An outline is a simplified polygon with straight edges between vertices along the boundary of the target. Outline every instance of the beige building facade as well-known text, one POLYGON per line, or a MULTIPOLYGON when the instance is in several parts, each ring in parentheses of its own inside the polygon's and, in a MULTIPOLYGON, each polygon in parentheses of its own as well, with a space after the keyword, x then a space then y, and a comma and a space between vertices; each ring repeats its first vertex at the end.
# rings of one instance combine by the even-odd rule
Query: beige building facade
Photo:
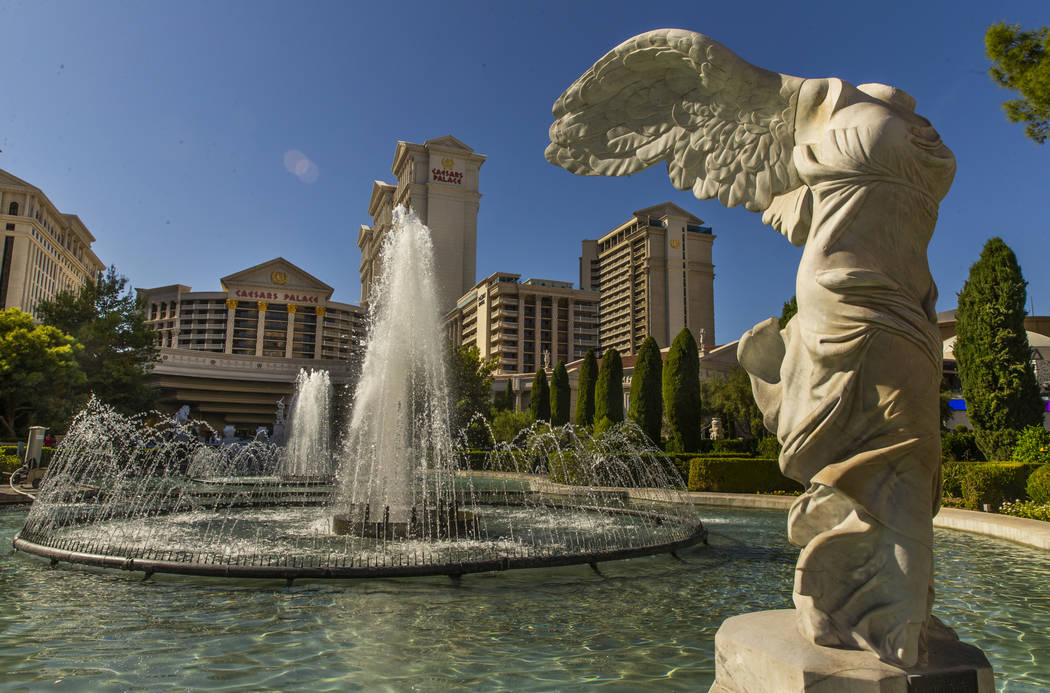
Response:
POLYGON ((105 269, 104 265, 90 248, 96 239, 77 216, 60 212, 40 189, 0 169, 0 223, 3 229, 0 239, 0 309, 18 308, 35 316, 35 308, 40 301, 52 299, 59 291, 76 289, 105 269))
POLYGON ((672 203, 668 202, 634 212, 632 218, 595 240, 582 240, 580 263, 580 286, 600 293, 600 343, 602 349, 615 348, 624 356, 635 354, 645 338, 652 335, 662 349, 668 347, 683 327, 688 327, 698 341, 708 345, 715 344, 712 247, 715 235, 700 219, 672 203))
POLYGON ((392 168, 397 184, 374 181, 369 206, 372 225, 360 227, 357 243, 361 251, 362 304, 367 305, 373 283, 379 275, 383 239, 390 228, 393 209, 402 204, 413 210, 431 231, 434 250, 434 267, 441 310, 448 311, 455 307, 458 299, 470 290, 476 280, 477 217, 480 198, 478 183, 480 169, 486 157, 450 135, 417 144, 399 141, 396 148, 392 168))
POLYGON ((334 385, 348 384, 353 378, 365 336, 367 316, 358 306, 332 301, 333 288, 281 257, 221 278, 221 292, 193 292, 189 286, 175 285, 137 290, 148 321, 156 332, 161 357, 151 374, 165 408, 175 409, 188 404, 193 418, 203 419, 219 429, 230 424, 251 433, 256 426, 273 424, 276 402, 282 398, 288 404, 299 369, 328 369, 334 385))
POLYGON ((445 316, 445 323, 452 343, 465 346, 476 345, 482 358, 498 358, 497 373, 504 374, 522 373, 533 374, 540 367, 552 368, 559 360, 568 362, 581 359, 589 349, 598 347, 598 294, 594 291, 575 289, 571 283, 550 280, 530 279, 521 282, 518 274, 498 272, 476 284, 457 301, 456 307, 445 316))

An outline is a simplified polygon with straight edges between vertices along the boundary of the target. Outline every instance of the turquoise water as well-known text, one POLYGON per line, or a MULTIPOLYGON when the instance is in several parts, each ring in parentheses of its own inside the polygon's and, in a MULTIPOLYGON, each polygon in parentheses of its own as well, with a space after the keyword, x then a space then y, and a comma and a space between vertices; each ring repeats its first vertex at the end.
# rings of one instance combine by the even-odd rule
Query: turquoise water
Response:
MULTIPOLYGON (((457 584, 446 578, 356 581, 343 583, 224 582, 197 578, 157 577, 144 582, 140 575, 50 566, 40 559, 12 552, 11 543, 25 513, 0 513, 0 691, 47 690, 122 691, 126 690, 437 691, 464 689, 480 691, 561 691, 595 687, 611 691, 706 690, 714 676, 713 636, 723 618, 746 611, 791 607, 790 587, 797 550, 784 540, 783 512, 705 509, 711 544, 680 552, 681 561, 666 555, 600 565, 601 575, 583 567, 466 576, 457 584)), ((934 611, 966 640, 983 648, 995 667, 999 691, 1050 691, 1050 553, 965 533, 938 531, 938 603, 934 611)))

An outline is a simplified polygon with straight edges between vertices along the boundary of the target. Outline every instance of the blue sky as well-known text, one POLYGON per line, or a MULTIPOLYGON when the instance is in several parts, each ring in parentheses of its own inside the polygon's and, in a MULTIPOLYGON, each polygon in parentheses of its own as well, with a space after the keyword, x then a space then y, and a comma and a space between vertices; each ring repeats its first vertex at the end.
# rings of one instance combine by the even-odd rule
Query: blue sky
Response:
POLYGON ((854 83, 885 82, 911 93, 958 159, 958 171, 930 247, 931 266, 941 294, 938 310, 950 309, 986 239, 998 234, 1017 252, 1037 314, 1050 314, 1050 145, 1036 146, 1003 117, 1000 104, 1012 95, 989 80, 982 38, 987 25, 1003 19, 1033 28, 1050 23, 1046 0, 858 3, 574 2, 197 2, 0 0, 4 42, 0 114, 0 167, 42 188, 61 211, 77 213, 97 237, 96 253, 141 288, 180 282, 202 291, 217 290, 219 277, 281 255, 335 287, 335 300, 357 303, 360 293, 357 227, 368 222, 367 207, 373 179, 393 180, 390 170, 396 140, 420 142, 450 133, 489 157, 481 172, 477 278, 499 271, 577 282, 579 245, 627 219, 632 211, 670 199, 715 228, 716 341, 724 343, 779 309, 792 294, 799 252, 752 214, 673 190, 662 166, 622 179, 575 177, 543 160, 552 103, 567 85, 616 44, 639 32, 674 26, 708 34, 757 66, 803 77, 837 76, 854 83), (285 153, 298 149, 318 167, 308 183, 285 168, 285 153))

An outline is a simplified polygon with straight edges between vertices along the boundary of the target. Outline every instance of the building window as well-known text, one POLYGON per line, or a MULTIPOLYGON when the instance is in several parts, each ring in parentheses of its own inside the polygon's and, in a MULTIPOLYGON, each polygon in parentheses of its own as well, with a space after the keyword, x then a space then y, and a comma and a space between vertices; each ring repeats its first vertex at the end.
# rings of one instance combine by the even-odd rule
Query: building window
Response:
POLYGON ((15 224, 13 223, 7 223, 5 227, 6 230, 10 231, 14 231, 15 229, 15 224))
POLYGON ((11 215, 19 215, 19 206, 17 202, 11 202, 9 206, 9 211, 7 212, 11 215))

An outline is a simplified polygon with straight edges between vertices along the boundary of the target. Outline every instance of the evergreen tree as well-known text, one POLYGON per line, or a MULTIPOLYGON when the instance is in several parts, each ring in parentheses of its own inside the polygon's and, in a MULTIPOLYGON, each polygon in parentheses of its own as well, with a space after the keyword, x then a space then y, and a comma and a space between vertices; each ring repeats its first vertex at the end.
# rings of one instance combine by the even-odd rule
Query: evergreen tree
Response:
POLYGON ((477 414, 491 419, 491 408, 492 374, 496 367, 496 359, 482 359, 477 345, 455 347, 447 341, 448 357, 449 398, 451 406, 451 417, 450 424, 454 434, 463 431, 477 414))
POLYGON ((699 447, 701 424, 701 404, 699 370, 699 357, 696 343, 688 328, 683 328, 673 341, 663 368, 663 395, 664 409, 669 429, 668 450, 676 452, 690 452, 697 451, 699 447))
POLYGON ((630 399, 629 418, 638 425, 654 444, 660 446, 663 417, 662 384, 662 362, 659 348, 654 338, 650 336, 641 343, 633 372, 630 399))
POLYGON ((148 323, 135 295, 127 286, 127 278, 117 274, 115 267, 111 267, 97 279, 90 279, 76 291, 65 290, 37 304, 36 313, 42 323, 53 327, 74 337, 85 348, 77 353, 77 361, 86 378, 86 389, 124 414, 134 414, 154 407, 157 391, 148 383, 148 375, 158 357, 154 331, 148 323))
POLYGON ((507 382, 506 387, 501 390, 497 390, 493 398, 493 405, 492 403, 493 412, 504 411, 513 411, 515 408, 515 399, 511 384, 507 382))
POLYGON ((598 367, 597 359, 593 349, 589 349, 586 354, 581 366, 578 383, 577 405, 575 415, 575 425, 580 426, 591 426, 594 421, 595 399, 595 391, 598 367))
POLYGON ((978 443, 988 459, 1007 459, 1018 432, 1028 426, 1042 423, 1042 403, 1031 360, 1031 352, 1024 327, 1026 284, 1013 251, 999 238, 992 238, 986 244, 979 259, 970 269, 969 277, 958 297, 955 354, 970 422, 976 433, 978 443))
POLYGON ((534 421, 549 421, 551 416, 550 397, 547 378, 544 370, 540 367, 535 375, 531 392, 530 407, 530 411, 534 421))
POLYGON ((621 357, 616 349, 610 348, 604 354, 598 370, 597 381, 595 389, 595 408, 594 412, 595 430, 600 431, 624 419, 622 382, 623 378, 623 370, 621 357))
POLYGON ((570 415, 571 393, 568 375, 563 360, 559 360, 553 372, 550 387, 550 402, 551 424, 555 426, 561 426, 569 423, 570 415))
POLYGON ((791 301, 783 303, 782 313, 778 321, 779 328, 783 330, 790 320, 798 312, 797 300, 797 296, 792 296, 791 301))
POLYGON ((1043 27, 1030 31, 1022 31, 1020 25, 1007 25, 1004 21, 989 27, 985 35, 986 55, 994 63, 988 71, 995 82, 1001 86, 1018 92, 1022 98, 1004 102, 1003 107, 1010 122, 1025 122, 1025 135, 1042 145, 1050 134, 1050 27, 1043 27))

